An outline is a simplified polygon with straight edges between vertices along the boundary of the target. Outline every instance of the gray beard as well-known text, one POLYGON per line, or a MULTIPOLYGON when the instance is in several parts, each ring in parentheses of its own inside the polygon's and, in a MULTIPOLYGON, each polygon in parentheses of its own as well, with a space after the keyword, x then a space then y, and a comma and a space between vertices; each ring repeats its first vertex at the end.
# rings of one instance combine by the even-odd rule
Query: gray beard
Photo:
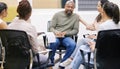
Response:
POLYGON ((72 15, 72 13, 67 13, 67 15, 68 17, 72 15))
POLYGON ((72 15, 72 11, 68 10, 67 12, 66 10, 66 14, 68 17, 72 15))

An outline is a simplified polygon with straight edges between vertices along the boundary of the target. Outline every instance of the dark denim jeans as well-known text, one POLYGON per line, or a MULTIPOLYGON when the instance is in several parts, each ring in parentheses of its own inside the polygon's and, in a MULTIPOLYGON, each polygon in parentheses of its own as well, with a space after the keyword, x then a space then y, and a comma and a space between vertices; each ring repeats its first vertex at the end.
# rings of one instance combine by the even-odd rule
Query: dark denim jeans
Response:
POLYGON ((56 38, 56 42, 54 43, 50 43, 50 49, 52 49, 52 54, 50 58, 53 63, 54 61, 54 59, 55 53, 60 44, 62 43, 62 45, 66 47, 66 52, 62 60, 60 61, 62 62, 66 60, 66 59, 70 57, 74 50, 76 46, 76 42, 70 37, 66 37, 62 38, 56 38))

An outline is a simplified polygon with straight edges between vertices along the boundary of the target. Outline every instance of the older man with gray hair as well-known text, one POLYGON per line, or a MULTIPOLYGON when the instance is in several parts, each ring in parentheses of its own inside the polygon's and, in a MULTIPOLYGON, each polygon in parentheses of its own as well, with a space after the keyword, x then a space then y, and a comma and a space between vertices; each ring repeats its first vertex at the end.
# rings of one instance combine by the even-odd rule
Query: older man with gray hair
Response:
POLYGON ((52 56, 50 58, 53 64, 54 62, 54 58, 56 50, 59 46, 61 44, 66 47, 66 52, 62 60, 60 61, 62 62, 66 60, 66 59, 70 57, 76 46, 76 45, 75 41, 71 38, 71 36, 76 35, 79 31, 79 16, 77 14, 73 13, 74 9, 75 6, 73 1, 67 1, 65 5, 65 10, 63 11, 61 11, 57 13, 53 16, 51 25, 50 26, 50 32, 53 32, 55 34, 56 38, 56 42, 54 43, 50 43, 50 49, 52 49, 52 56))

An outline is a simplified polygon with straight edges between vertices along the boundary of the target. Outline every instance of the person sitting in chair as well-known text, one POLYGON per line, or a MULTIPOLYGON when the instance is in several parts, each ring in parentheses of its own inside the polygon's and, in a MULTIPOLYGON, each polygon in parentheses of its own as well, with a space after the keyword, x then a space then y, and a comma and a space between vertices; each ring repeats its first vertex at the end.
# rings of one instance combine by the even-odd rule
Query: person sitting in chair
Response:
POLYGON ((62 60, 60 61, 62 62, 66 60, 66 59, 70 57, 76 46, 76 45, 75 41, 70 37, 77 34, 79 30, 79 16, 77 14, 73 13, 73 12, 75 5, 73 1, 67 1, 65 5, 65 10, 63 11, 61 11, 57 13, 53 16, 51 25, 50 26, 50 32, 53 32, 55 34, 56 38, 56 42, 52 43, 50 43, 50 49, 52 49, 52 54, 50 58, 53 64, 54 62, 54 58, 56 50, 59 46, 61 44, 66 47, 66 52, 62 60))
MULTIPOLYGON (((26 32, 29 38, 30 43, 32 47, 33 52, 35 55, 34 59, 32 59, 36 62, 38 62, 37 59, 36 54, 37 54, 42 51, 47 49, 44 48, 44 45, 43 47, 37 39, 37 32, 35 28, 30 22, 30 18, 32 11, 32 7, 31 7, 29 2, 27 0, 23 0, 21 1, 20 1, 18 6, 17 9, 18 17, 15 18, 8 26, 9 29, 22 30, 26 32)), ((47 60, 47 55, 41 54, 39 54, 40 62, 42 64, 44 64, 47 60)))

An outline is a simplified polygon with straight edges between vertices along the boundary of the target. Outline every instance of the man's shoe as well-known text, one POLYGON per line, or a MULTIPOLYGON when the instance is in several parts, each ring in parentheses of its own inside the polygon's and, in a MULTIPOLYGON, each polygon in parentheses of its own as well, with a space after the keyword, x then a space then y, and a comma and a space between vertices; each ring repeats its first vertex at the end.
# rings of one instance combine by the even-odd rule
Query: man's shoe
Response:
POLYGON ((59 66, 59 69, 65 69, 65 67, 59 66))
POLYGON ((54 66, 54 63, 49 62, 47 65, 47 67, 54 66))
POLYGON ((61 63, 60 64, 59 66, 64 67, 68 66, 72 61, 71 57, 70 59, 69 57, 68 59, 61 63))
POLYGON ((54 61, 52 60, 50 60, 48 64, 50 66, 54 66, 54 61))

